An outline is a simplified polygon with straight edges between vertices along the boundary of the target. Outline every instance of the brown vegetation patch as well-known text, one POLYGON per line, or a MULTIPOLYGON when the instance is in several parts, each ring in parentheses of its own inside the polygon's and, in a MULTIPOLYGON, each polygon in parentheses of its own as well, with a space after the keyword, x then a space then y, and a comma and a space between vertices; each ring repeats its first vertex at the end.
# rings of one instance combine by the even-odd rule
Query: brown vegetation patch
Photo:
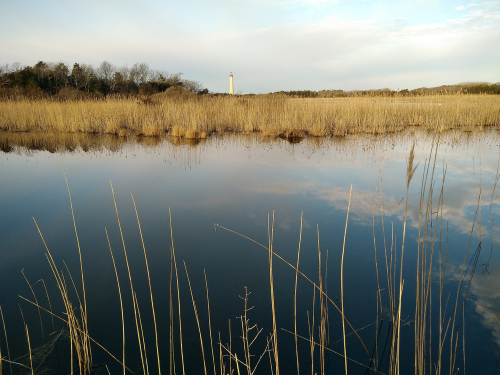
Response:
POLYGON ((171 144, 175 146, 185 146, 185 145, 189 146, 194 147, 201 143, 207 141, 204 139, 199 138, 193 139, 182 137, 167 137, 167 141, 171 144))
POLYGON ((207 136, 206 132, 202 132, 195 129, 188 129, 185 134, 185 138, 190 139, 203 139, 207 137, 207 136))
POLYGON ((179 126, 173 126, 170 132, 170 136, 171 135, 174 137, 180 137, 184 136, 185 133, 185 129, 179 126))
POLYGON ((195 99, 198 95, 193 93, 186 88, 181 86, 174 86, 169 88, 163 92, 154 94, 150 98, 151 102, 155 102, 160 103, 166 100, 177 100, 175 101, 182 100, 195 99))
POLYGON ((331 136, 341 137, 352 134, 383 134, 399 132, 411 127, 417 127, 432 132, 441 132, 451 129, 469 129, 480 130, 488 126, 500 126, 500 95, 446 95, 418 97, 392 98, 348 98, 327 102, 292 100, 280 95, 261 95, 244 98, 233 96, 216 96, 191 94, 184 88, 172 87, 160 95, 152 95, 155 105, 147 105, 135 99, 113 97, 101 100, 56 101, 46 99, 34 100, 26 98, 0 101, 0 129, 10 131, 32 131, 102 133, 115 134, 125 128, 128 134, 158 136, 168 132, 173 137, 204 138, 213 133, 238 132, 248 133, 255 132, 274 137, 279 136, 287 139, 304 137, 305 135, 318 137, 331 136), (185 99, 178 100, 179 95, 185 99))
POLYGON ((279 137, 283 139, 287 140, 291 143, 298 143, 302 141, 305 137, 306 135, 304 131, 296 129, 293 129, 279 134, 279 137))

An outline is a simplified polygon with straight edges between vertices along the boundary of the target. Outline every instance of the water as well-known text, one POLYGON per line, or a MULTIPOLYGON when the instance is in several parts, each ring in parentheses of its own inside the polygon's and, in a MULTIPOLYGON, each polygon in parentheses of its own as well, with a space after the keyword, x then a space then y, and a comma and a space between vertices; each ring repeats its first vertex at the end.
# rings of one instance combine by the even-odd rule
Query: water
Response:
MULTIPOLYGON (((349 362, 349 373, 363 374, 370 365, 370 356, 378 358, 381 372, 388 373, 390 320, 387 315, 389 305, 380 198, 383 192, 383 209, 387 252, 394 240, 399 271, 405 209, 407 160, 414 145, 416 171, 409 189, 404 260, 400 365, 401 373, 414 373, 414 333, 417 253, 421 186, 426 160, 432 160, 427 180, 424 213, 435 160, 432 212, 437 210, 444 168, 446 172, 441 226, 436 233, 432 285, 431 337, 426 336, 432 363, 437 363, 439 300, 439 236, 443 261, 447 250, 442 309, 447 304, 443 334, 454 309, 458 284, 467 248, 466 267, 470 264, 459 296, 454 337, 459 331, 455 373, 463 373, 463 328, 465 324, 465 371, 495 373, 500 343, 500 298, 500 261, 495 218, 499 211, 496 182, 500 140, 496 130, 483 133, 447 133, 437 141, 433 135, 412 133, 389 136, 334 139, 306 139, 298 144, 254 135, 218 136, 198 143, 148 139, 127 140, 109 137, 0 134, 0 303, 5 319, 11 360, 29 352, 20 308, 27 324, 32 349, 53 338, 49 334, 65 325, 42 310, 43 336, 37 308, 20 298, 35 299, 21 271, 32 285, 40 306, 50 309, 41 278, 45 281, 54 314, 64 318, 62 301, 33 218, 37 222, 60 272, 64 273, 73 304, 78 305, 65 263, 72 275, 80 296, 83 300, 78 249, 62 163, 68 179, 81 249, 90 336, 122 360, 122 327, 118 289, 106 236, 106 227, 117 265, 124 306, 126 341, 126 365, 137 374, 142 372, 128 273, 110 185, 112 181, 143 326, 150 374, 157 373, 155 338, 146 265, 131 194, 135 198, 147 255, 156 315, 162 372, 169 372, 170 207, 180 289, 185 373, 203 373, 201 346, 184 263, 188 271, 200 321, 208 373, 213 373, 204 271, 208 282, 216 370, 219 374, 219 333, 223 345, 229 344, 229 319, 231 323, 232 350, 242 359, 241 321, 245 286, 250 293, 248 319, 263 330, 251 348, 255 365, 272 330, 268 250, 244 238, 214 225, 218 224, 268 246, 268 219, 272 224, 274 212, 273 251, 296 266, 301 219, 304 215, 299 270, 318 284, 318 235, 319 231, 323 281, 332 300, 341 307, 340 271, 349 193, 352 188, 344 261, 344 315, 358 332, 370 355, 354 334, 346 337, 347 356, 361 363, 349 362), (377 321, 377 277, 375 265, 373 220, 375 233, 384 322, 377 321), (476 206, 481 192, 481 204, 476 218, 476 206), (474 262, 477 267, 468 288, 474 262)), ((295 271, 275 257, 273 267, 280 373, 296 372, 295 343, 293 333, 295 271)), ((299 276, 297 296, 297 334, 309 338, 308 313, 312 325, 314 297, 314 341, 319 341, 320 297, 311 284, 299 276)), ((69 374, 69 341, 61 338, 44 364, 53 373, 69 374)), ((329 349, 343 353, 341 314, 329 304, 329 349)), ((94 365, 106 364, 112 374, 121 372, 121 366, 98 347, 92 346, 94 365)), ((299 338, 298 347, 301 373, 311 373, 311 353, 308 341, 299 338)), ((343 372, 344 358, 331 352, 325 360, 327 374, 343 372)), ((176 301, 174 297, 176 374, 182 373, 176 301)), ((449 368, 451 324, 443 346, 443 369, 449 368)), ((267 353, 259 364, 256 373, 270 373, 267 353)), ((314 372, 320 373, 320 349, 316 346, 314 372)), ((2 329, 0 340, 2 357, 8 356, 2 329)), ((103 366, 94 368, 96 373, 108 373, 103 366)), ((435 216, 428 228, 430 233, 436 226, 435 216)), ((395 278, 399 294, 399 273, 395 278)))

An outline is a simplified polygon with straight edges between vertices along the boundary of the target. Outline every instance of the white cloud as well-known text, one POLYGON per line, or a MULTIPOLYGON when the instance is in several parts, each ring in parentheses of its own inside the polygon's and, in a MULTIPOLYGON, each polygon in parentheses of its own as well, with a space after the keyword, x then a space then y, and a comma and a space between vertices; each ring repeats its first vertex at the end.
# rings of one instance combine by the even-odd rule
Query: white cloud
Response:
MULTIPOLYGON (((468 298, 466 304, 472 304, 482 323, 485 327, 491 330, 496 343, 500 346, 500 325, 495 317, 500 318, 500 292, 498 287, 500 284, 500 273, 496 272, 500 264, 493 258, 489 265, 489 272, 483 272, 484 265, 478 265, 471 284, 468 298)), ((462 273, 462 263, 450 262, 447 265, 445 280, 451 280, 456 283, 460 280, 462 273)), ((462 286, 463 297, 468 284, 470 275, 465 275, 462 286)), ((488 259, 489 248, 482 248, 483 259, 488 259)), ((449 313, 453 314, 453 310, 449 313)))
POLYGON ((234 71, 237 91, 258 93, 272 91, 302 89, 323 89, 412 88, 470 81, 500 81, 498 66, 500 51, 492 46, 500 45, 500 12, 497 2, 460 6, 461 11, 447 20, 436 16, 432 18, 413 17, 409 5, 400 5, 393 10, 377 2, 367 4, 340 2, 325 0, 235 0, 228 3, 224 1, 206 9, 207 15, 183 13, 186 9, 172 11, 169 22, 160 22, 162 12, 150 13, 157 9, 149 2, 140 15, 145 20, 149 14, 155 22, 130 22, 131 16, 124 7, 107 19, 89 14, 93 22, 70 27, 69 32, 61 33, 60 29, 69 27, 49 18, 43 32, 32 30, 26 25, 10 22, 0 23, 0 34, 8 36, 0 40, 0 54, 6 62, 21 61, 26 64, 33 64, 39 60, 96 63, 106 59, 117 65, 132 64, 139 59, 156 68, 172 72, 183 71, 188 78, 202 81, 212 91, 227 91, 226 76, 229 71, 234 71))
MULTIPOLYGON (((475 3, 472 3, 467 5, 463 6, 465 5, 455 7, 454 9, 459 10, 459 11, 462 10, 473 7, 475 7, 479 6, 479 5, 475 3)), ((485 3, 482 5, 493 4, 491 3, 485 3)))

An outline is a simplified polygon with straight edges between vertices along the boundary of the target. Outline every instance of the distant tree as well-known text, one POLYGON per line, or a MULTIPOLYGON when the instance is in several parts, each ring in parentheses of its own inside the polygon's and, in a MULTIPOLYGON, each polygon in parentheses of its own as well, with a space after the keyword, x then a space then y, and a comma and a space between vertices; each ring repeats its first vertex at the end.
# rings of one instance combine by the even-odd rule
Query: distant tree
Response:
POLYGON ((182 82, 184 87, 188 89, 188 90, 192 92, 196 92, 196 93, 202 90, 203 89, 203 85, 199 82, 190 80, 185 80, 182 82))
POLYGON ((106 81, 107 82, 111 81, 116 71, 116 68, 110 63, 106 61, 103 61, 99 66, 96 71, 97 76, 102 80, 106 81))
POLYGON ((50 78, 51 70, 47 63, 43 62, 44 61, 39 61, 38 63, 34 65, 33 70, 36 77, 36 80, 38 85, 41 89, 45 91, 49 91, 50 89, 50 78))
POLYGON ((0 87, 7 86, 11 83, 11 76, 10 78, 11 69, 9 66, 9 64, 3 64, 5 65, 0 65, 0 87))
POLYGON ((47 63, 43 62, 44 61, 40 61, 32 67, 38 79, 42 79, 50 74, 50 69, 47 63))
POLYGON ((34 69, 31 67, 25 67, 21 70, 19 70, 12 73, 13 79, 12 86, 16 86, 22 88, 34 87, 38 87, 37 78, 34 69))
POLYGON ((122 92, 122 91, 126 90, 127 85, 125 80, 123 76, 120 72, 116 71, 113 75, 113 77, 109 82, 109 86, 111 94, 112 93, 122 92))
POLYGON ((16 62, 12 64, 11 69, 12 72, 18 72, 22 70, 24 68, 20 62, 16 62))
POLYGON ((138 87, 145 85, 148 81, 151 72, 147 64, 143 63, 135 63, 130 70, 129 75, 129 79, 138 87))
POLYGON ((90 92, 92 88, 93 83, 95 83, 96 79, 96 75, 94 69, 91 65, 83 64, 81 64, 80 67, 82 70, 82 77, 81 75, 82 83, 82 87, 83 87, 85 91, 90 92))
POLYGON ((155 86, 157 90, 162 92, 171 87, 171 85, 167 78, 168 74, 163 72, 157 71, 155 75, 152 80, 151 84, 155 86))
POLYGON ((69 78, 72 85, 74 87, 79 90, 84 88, 84 71, 82 67, 77 63, 74 63, 71 73, 69 78))
POLYGON ((50 95, 59 100, 72 100, 78 98, 87 98, 93 96, 107 95, 113 93, 126 93, 130 95, 144 94, 148 95, 158 92, 162 92, 172 87, 182 87, 191 92, 204 92, 202 84, 193 80, 182 79, 182 73, 169 74, 165 72, 151 69, 146 63, 136 63, 130 68, 126 66, 119 68, 104 60, 97 68, 86 64, 74 63, 71 69, 62 62, 54 63, 40 61, 33 66, 22 66, 19 62, 10 66, 6 64, 0 66, 0 87, 8 86, 15 89, 16 95, 20 93, 31 93, 37 96, 50 95), (85 91, 87 95, 80 95, 77 91, 85 91))
POLYGON ((110 94, 108 93, 114 92, 114 88, 116 88, 116 83, 114 80, 116 69, 112 64, 104 60, 95 71, 97 77, 99 82, 99 91, 105 95, 110 94))
POLYGON ((179 86, 183 86, 182 80, 181 77, 183 73, 179 73, 181 72, 170 75, 167 79, 167 81, 170 85, 171 86, 175 87, 179 86))
POLYGON ((52 77, 54 90, 55 92, 59 91, 60 88, 65 87, 68 85, 69 79, 69 70, 67 66, 63 63, 62 62, 55 64, 52 68, 52 77))

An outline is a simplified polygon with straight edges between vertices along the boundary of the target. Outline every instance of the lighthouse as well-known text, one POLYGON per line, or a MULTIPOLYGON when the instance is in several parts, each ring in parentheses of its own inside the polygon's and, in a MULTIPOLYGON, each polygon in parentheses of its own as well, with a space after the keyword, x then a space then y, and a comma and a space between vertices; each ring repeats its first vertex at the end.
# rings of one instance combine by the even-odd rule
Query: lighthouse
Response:
POLYGON ((234 95, 233 80, 233 75, 231 71, 230 76, 230 95, 234 95))

